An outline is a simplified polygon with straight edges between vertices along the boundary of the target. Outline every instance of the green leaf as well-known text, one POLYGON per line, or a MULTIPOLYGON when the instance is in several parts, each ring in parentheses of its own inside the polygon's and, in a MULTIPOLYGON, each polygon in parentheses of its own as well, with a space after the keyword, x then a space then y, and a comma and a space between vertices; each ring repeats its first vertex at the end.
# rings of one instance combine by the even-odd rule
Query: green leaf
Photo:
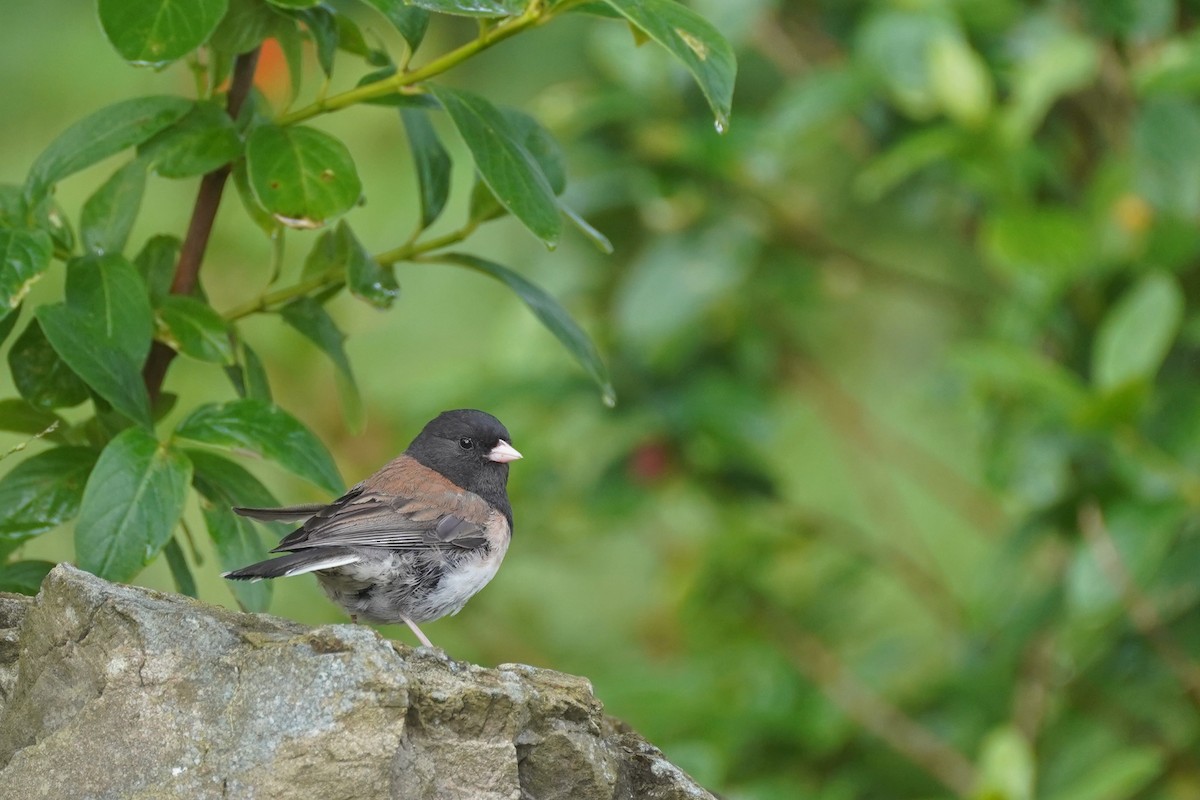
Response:
POLYGON ((514 108, 507 107, 500 109, 515 140, 534 158, 555 195, 560 195, 566 187, 566 175, 565 158, 558 143, 547 129, 531 115, 514 108))
POLYGON ((19 185, 0 183, 0 228, 25 228, 29 226, 46 232, 50 235, 54 249, 60 252, 70 252, 74 250, 75 244, 74 232, 65 213, 53 197, 46 197, 30 206, 25 197, 23 187, 19 185))
POLYGON ((929 13, 922 10, 885 6, 866 17, 856 36, 857 63, 866 66, 888 92, 892 101, 904 114, 917 119, 927 119, 938 111, 941 104, 935 89, 931 55, 938 40, 954 36, 957 32, 950 15, 929 13))
POLYGON ((981 236, 983 251, 996 266, 1015 276, 1035 279, 1052 286, 1063 285, 1083 274, 1093 262, 1097 238, 1087 218, 1074 209, 1068 207, 1044 205, 1030 205, 998 209, 985 218, 981 236))
POLYGON ((441 214, 449 197, 452 163, 449 155, 439 140, 426 112, 421 109, 401 107, 399 111, 413 158, 418 183, 421 208, 421 228, 428 228, 441 214))
POLYGON ((87 400, 89 395, 87 385, 60 357, 46 337, 36 317, 12 344, 8 354, 8 361, 14 384, 21 396, 33 406, 42 409, 62 408, 75 406, 87 400))
POLYGON ((240 156, 242 143, 234 122, 222 107, 212 102, 200 102, 189 113, 139 146, 140 160, 147 162, 151 170, 164 178, 186 178, 211 172, 232 161, 240 156))
POLYGON ((36 315, 54 349, 73 371, 119 412, 131 420, 150 427, 151 419, 148 397, 141 376, 142 366, 149 351, 153 333, 153 317, 145 285, 131 263, 119 256, 92 256, 73 260, 68 266, 66 303, 38 307, 36 315))
POLYGON ((123 150, 141 143, 182 117, 193 107, 191 102, 180 96, 148 96, 120 102, 101 109, 78 121, 57 137, 36 159, 26 180, 24 194, 31 205, 40 202, 51 186, 64 178, 123 150))
POLYGON ((1032 24, 1023 37, 1024 47, 1022 58, 1016 61, 1008 78, 1010 95, 1001 124, 1001 132, 1010 144, 1024 144, 1032 137, 1055 102, 1062 96, 1085 87, 1095 80, 1101 66, 1100 43, 1058 21, 1051 15, 1045 15, 1032 24))
POLYGON ((168 235, 156 235, 149 239, 135 258, 134 265, 147 287, 150 299, 155 303, 169 294, 180 252, 181 242, 177 237, 168 235))
POLYGON ((438 254, 438 260, 460 265, 488 275, 504 283, 523 300, 537 318, 546 326, 593 379, 601 389, 603 401, 609 406, 615 404, 616 397, 607 368, 594 343, 565 310, 550 294, 507 267, 468 254, 458 253, 438 254))
POLYGON ((934 93, 946 114, 958 123, 977 129, 988 118, 994 103, 994 88, 991 75, 984 60, 958 30, 943 32, 935 37, 926 55, 934 93))
POLYGON ((255 351, 244 341, 240 341, 241 361, 239 365, 229 368, 235 387, 241 397, 259 400, 268 403, 272 403, 272 396, 266 371, 255 351))
POLYGON ((3 510, 0 520, 0 560, 29 538, 46 532, 72 519, 78 514, 85 483, 97 460, 97 453, 90 448, 61 446, 28 457, 14 467, 0 479, 0 506, 3 510))
POLYGON ((326 8, 319 6, 299 12, 297 15, 308 30, 314 45, 318 63, 327 78, 331 76, 333 69, 339 37, 337 22, 333 12, 326 8))
POLYGON ((1169 351, 1181 324, 1185 301, 1179 285, 1171 275, 1163 273, 1148 274, 1127 291, 1102 320, 1097 331, 1092 363, 1092 378, 1096 386, 1103 390, 1110 390, 1130 381, 1151 379, 1169 351))
POLYGON ((348 224, 343 219, 334 230, 325 232, 316 242, 306 258, 303 272, 304 276, 343 276, 352 294, 378 308, 385 309, 391 306, 400 291, 391 268, 382 266, 374 260, 354 235, 348 224))
POLYGON ((339 243, 338 249, 347 254, 347 285, 352 294, 379 309, 390 308, 399 294, 399 288, 392 269, 381 265, 369 254, 344 220, 339 223, 335 233, 339 243))
POLYGON ((57 565, 53 562, 38 560, 24 560, 6 564, 0 565, 0 592, 12 592, 32 596, 37 594, 47 573, 57 565))
POLYGON ((244 208, 254 223, 272 240, 276 240, 283 230, 282 224, 262 206, 254 195, 250 187, 244 159, 235 164, 232 174, 235 186, 244 208))
POLYGON ((258 47, 271 31, 279 15, 278 11, 262 0, 228 0, 228 10, 208 41, 208 47, 212 54, 212 62, 210 80, 213 85, 220 85, 229 77, 235 57, 258 47))
POLYGON ((392 24, 406 41, 411 51, 416 51, 422 42, 428 27, 430 19, 430 13, 428 9, 419 7, 419 3, 411 5, 405 0, 365 0, 368 4, 380 11, 392 24))
POLYGON ((183 549, 180 545, 177 537, 172 537, 162 549, 174 582, 179 593, 195 598, 199 596, 194 577, 188 564, 183 549))
POLYGON ((628 20, 633 26, 664 47, 683 63, 692 74, 713 111, 718 132, 724 132, 728 128, 736 71, 736 62, 733 50, 721 33, 702 17, 674 0, 606 0, 607 4, 628 20))
POLYGON ((1004 726, 989 733, 981 746, 979 788, 975 796, 982 798, 1003 798, 1007 800, 1034 800, 1035 760, 1033 750, 1027 738, 1015 726, 1004 726))
POLYGON ((538 162, 519 140, 503 113, 488 101, 478 95, 441 86, 428 85, 429 91, 443 106, 471 152, 480 176, 501 204, 549 247, 556 246, 561 230, 561 219, 554 191, 538 162))
POLYGON ((265 0, 270 4, 280 8, 292 10, 293 9, 306 9, 318 5, 322 0, 265 0))
POLYGON ((15 327, 20 317, 20 306, 19 306, 8 313, 0 317, 0 345, 4 342, 15 327))
POLYGON ((361 183, 348 150, 340 140, 313 128, 299 126, 285 128, 273 125, 262 125, 250 134, 246 148, 246 163, 248 183, 255 197, 265 210, 284 225, 297 228, 316 228, 348 211, 358 201, 361 194, 361 183))
POLYGON ((121 432, 105 447, 85 487, 79 517, 75 527, 75 551, 79 567, 111 581, 127 582, 153 560, 170 539, 182 514, 193 467, 185 455, 171 446, 159 443, 152 433, 137 426, 121 432))
POLYGON ((1125 800, 1132 797, 1162 774, 1164 766, 1164 757, 1155 746, 1127 747, 1109 752, 1089 765, 1080 778, 1067 787, 1044 795, 1049 800, 1125 800))
POLYGON ((181 422, 176 431, 176 436, 206 444, 244 452, 268 459, 335 495, 342 494, 344 486, 331 457, 323 445, 304 425, 278 406, 247 398, 224 403, 203 405, 181 422))
POLYGON ((0 401, 0 430, 31 435, 40 435, 52 426, 57 426, 56 431, 45 435, 50 441, 61 441, 61 430, 66 427, 65 421, 57 414, 35 406, 23 399, 7 398, 0 401))
POLYGON ((204 43, 213 32, 227 10, 228 0, 98 0, 97 6, 101 25, 106 37, 122 58, 138 66, 160 67, 180 58, 204 43))
MULTIPOLYGON (((207 529, 216 549, 220 565, 225 570, 231 570, 263 559, 268 554, 255 523, 233 513, 231 509, 236 506, 259 507, 273 507, 279 504, 268 490, 250 473, 234 462, 205 451, 189 450, 188 454, 195 466, 193 482, 201 497, 201 509, 207 529)), ((253 582, 229 582, 229 587, 242 607, 249 611, 265 611, 271 595, 271 585, 269 581, 253 582)), ((277 525, 272 527, 281 533, 287 529, 277 525)))
POLYGON ((20 230, 4 228, 0 230, 0 319, 5 318, 17 308, 34 283, 39 280, 49 266, 52 255, 52 243, 49 235, 43 230, 20 230))
POLYGON ((352 429, 360 430, 362 425, 362 400, 352 370, 351 365, 344 348, 345 336, 322 306, 315 300, 309 297, 301 297, 283 307, 280 311, 283 320, 313 343, 332 360, 337 369, 339 393, 345 413, 352 429))
POLYGON ((178 352, 199 360, 227 365, 234 363, 235 357, 228 323, 208 304, 194 297, 171 294, 163 298, 158 310, 167 343, 178 352))
POLYGON ((612 243, 605 235, 594 227, 584 218, 560 200, 559 205, 561 211, 576 228, 581 233, 603 254, 608 255, 612 254, 614 250, 612 243))
POLYGON ((122 252, 139 211, 146 183, 146 164, 136 158, 119 169, 87 199, 82 210, 80 220, 80 235, 85 250, 96 255, 122 252))
POLYGON ((1200 158, 1193 146, 1200 134, 1200 112, 1191 98, 1151 98, 1139 108, 1133 126, 1133 172, 1137 191, 1154 206, 1182 218, 1191 219, 1200 213, 1200 158))
POLYGON ((369 45, 356 21, 346 14, 338 13, 335 18, 338 30, 337 44, 339 49, 362 58, 370 65, 381 67, 392 67, 392 62, 386 51, 378 49, 369 45))
MULTIPOLYGON (((430 11, 441 13, 465 16, 486 17, 501 17, 514 16, 521 13, 528 0, 411 0, 411 5, 430 11)), ((375 5, 379 5, 373 0, 367 0, 375 5)))

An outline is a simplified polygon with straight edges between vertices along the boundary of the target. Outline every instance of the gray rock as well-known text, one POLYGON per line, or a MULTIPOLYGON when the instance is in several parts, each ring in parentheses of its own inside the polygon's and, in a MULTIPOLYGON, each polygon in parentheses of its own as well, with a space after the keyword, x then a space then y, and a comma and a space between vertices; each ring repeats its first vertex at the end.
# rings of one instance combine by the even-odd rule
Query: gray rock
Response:
POLYGON ((341 625, 309 628, 274 617, 235 613, 183 597, 109 583, 62 564, 50 573, 36 599, 0 596, 0 799, 77 798, 156 800, 217 798, 334 800, 360 798, 508 800, 713 800, 711 796, 634 732, 605 716, 586 679, 517 664, 488 669, 448 659, 442 652, 395 645, 365 626, 341 625))

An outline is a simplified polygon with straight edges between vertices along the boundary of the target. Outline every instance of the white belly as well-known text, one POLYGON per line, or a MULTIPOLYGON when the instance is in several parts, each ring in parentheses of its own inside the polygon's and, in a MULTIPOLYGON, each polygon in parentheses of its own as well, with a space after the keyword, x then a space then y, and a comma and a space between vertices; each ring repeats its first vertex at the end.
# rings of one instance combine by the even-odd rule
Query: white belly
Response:
POLYGON ((507 550, 508 542, 504 541, 493 546, 490 552, 462 562, 453 570, 443 576, 437 588, 421 603, 423 612, 418 614, 418 620, 438 618, 447 615, 457 614, 471 597, 480 591, 496 574, 507 550))

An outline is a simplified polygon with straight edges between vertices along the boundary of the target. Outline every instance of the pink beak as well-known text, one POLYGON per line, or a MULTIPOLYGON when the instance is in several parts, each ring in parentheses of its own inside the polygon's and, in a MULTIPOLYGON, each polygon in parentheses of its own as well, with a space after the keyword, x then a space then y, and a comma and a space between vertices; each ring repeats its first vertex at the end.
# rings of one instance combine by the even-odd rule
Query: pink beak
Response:
POLYGON ((501 439, 491 450, 488 456, 489 460, 500 463, 505 463, 517 460, 523 458, 522 454, 505 441, 501 439))

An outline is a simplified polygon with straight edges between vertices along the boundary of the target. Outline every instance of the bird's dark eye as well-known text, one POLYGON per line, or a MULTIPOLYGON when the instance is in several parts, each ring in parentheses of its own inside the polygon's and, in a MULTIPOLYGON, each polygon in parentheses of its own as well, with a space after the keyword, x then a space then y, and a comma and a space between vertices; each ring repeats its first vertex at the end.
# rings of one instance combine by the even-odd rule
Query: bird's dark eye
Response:
POLYGON ((471 437, 463 437, 459 439, 459 444, 461 448, 465 450, 469 450, 473 448, 474 442, 471 437))

